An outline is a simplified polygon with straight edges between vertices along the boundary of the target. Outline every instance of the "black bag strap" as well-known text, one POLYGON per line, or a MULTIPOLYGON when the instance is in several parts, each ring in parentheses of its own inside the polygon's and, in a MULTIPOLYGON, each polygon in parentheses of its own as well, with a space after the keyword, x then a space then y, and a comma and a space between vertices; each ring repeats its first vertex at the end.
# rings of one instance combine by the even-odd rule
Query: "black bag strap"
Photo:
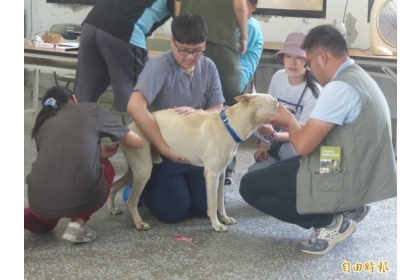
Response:
MULTIPOLYGON (((281 147, 284 142, 278 141, 273 141, 273 142, 267 152, 273 157, 279 160, 280 160, 278 153, 281 147)), ((306 84, 297 103, 295 108, 296 112, 297 112, 300 102, 301 102, 305 92, 308 86, 307 82, 306 84)))
POLYGON ((305 92, 308 86, 308 84, 306 83, 304 88, 299 99, 297 104, 295 108, 296 112, 297 112, 298 107, 300 103, 301 102, 305 92))

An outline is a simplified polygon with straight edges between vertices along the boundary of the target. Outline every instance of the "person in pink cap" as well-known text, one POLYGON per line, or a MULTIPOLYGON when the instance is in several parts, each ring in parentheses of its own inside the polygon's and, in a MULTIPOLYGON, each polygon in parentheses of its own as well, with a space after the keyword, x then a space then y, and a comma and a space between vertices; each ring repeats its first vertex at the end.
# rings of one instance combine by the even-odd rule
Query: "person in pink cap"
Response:
MULTIPOLYGON (((306 59, 306 53, 300 47, 305 38, 305 34, 300 32, 293 32, 288 35, 283 49, 277 52, 274 60, 285 67, 277 72, 273 76, 269 88, 268 93, 284 104, 296 110, 295 116, 298 121, 303 124, 308 120, 310 114, 314 107, 320 92, 322 89, 313 76, 305 67, 306 59)), ((269 124, 265 124, 259 128, 256 136, 260 139, 259 148, 254 154, 255 163, 248 169, 251 171, 267 167, 279 161, 295 157, 298 161, 299 155, 289 141, 289 136, 288 132, 282 131, 269 124)))

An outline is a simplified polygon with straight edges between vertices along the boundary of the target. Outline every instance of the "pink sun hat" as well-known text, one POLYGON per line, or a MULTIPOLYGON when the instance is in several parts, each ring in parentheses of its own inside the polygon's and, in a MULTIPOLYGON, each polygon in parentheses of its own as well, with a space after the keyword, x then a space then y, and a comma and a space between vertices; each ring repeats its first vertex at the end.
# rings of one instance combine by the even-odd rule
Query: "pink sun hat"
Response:
POLYGON ((306 36, 306 34, 301 32, 294 32, 292 33, 291 33, 287 36, 286 41, 282 50, 279 50, 276 54, 274 58, 276 62, 282 65, 284 65, 284 64, 283 57, 284 59, 284 54, 287 54, 294 55, 302 57, 306 57, 306 52, 300 48, 306 36))

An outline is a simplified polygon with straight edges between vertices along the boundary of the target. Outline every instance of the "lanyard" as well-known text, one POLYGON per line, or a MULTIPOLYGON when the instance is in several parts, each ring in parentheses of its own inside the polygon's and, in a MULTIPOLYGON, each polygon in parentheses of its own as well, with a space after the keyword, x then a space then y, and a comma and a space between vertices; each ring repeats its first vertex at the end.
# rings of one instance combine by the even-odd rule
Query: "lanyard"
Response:
POLYGON ((302 92, 297 104, 296 105, 295 109, 296 111, 297 112, 299 105, 303 97, 307 87, 308 87, 308 86, 307 82, 302 92))

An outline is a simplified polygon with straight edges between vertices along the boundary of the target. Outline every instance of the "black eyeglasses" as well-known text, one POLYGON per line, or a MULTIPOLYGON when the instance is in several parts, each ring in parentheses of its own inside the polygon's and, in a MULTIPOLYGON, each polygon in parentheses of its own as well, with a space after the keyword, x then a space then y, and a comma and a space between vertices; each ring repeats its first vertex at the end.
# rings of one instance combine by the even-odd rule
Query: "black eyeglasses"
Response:
POLYGON ((180 50, 176 44, 173 40, 175 47, 180 55, 185 57, 189 55, 190 54, 191 54, 195 57, 199 57, 203 55, 204 53, 204 51, 192 51, 184 50, 180 50))
POLYGON ((319 52, 318 52, 314 55, 305 63, 304 68, 306 68, 306 70, 311 71, 311 66, 310 61, 317 55, 318 55, 319 52))

